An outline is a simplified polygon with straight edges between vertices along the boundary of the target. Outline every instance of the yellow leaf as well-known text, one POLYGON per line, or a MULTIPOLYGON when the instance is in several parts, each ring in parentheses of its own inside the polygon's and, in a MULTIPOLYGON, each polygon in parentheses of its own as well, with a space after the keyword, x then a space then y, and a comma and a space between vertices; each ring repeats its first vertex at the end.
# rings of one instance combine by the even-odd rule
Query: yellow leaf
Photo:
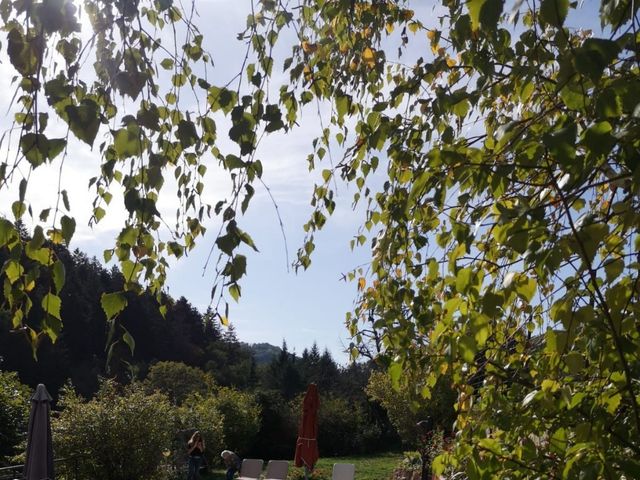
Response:
POLYGON ((408 24, 408 28, 412 33, 416 33, 419 28, 420 24, 417 22, 411 22, 408 24))
POLYGON ((228 317, 220 315, 220 320, 222 324, 222 325, 227 326, 229 325, 229 321, 228 317))
POLYGON ((394 30, 394 24, 392 23, 388 23, 385 25, 385 29, 387 33, 387 34, 391 34, 394 30))
POLYGON ((375 53, 371 48, 367 47, 363 52, 362 57, 363 62, 370 68, 373 68, 375 65, 375 53))
POLYGON ((415 13, 414 10, 406 9, 402 12, 404 20, 408 21, 412 19, 413 18, 415 13))
POLYGON ((427 32, 427 36, 430 41, 434 41, 436 39, 437 31, 435 30, 428 30, 427 32))
POLYGON ((358 281, 358 290, 362 290, 364 289, 366 285, 366 281, 365 278, 361 277, 360 277, 358 281))
POLYGON ((446 61, 447 65, 450 67, 452 67, 456 65, 456 60, 452 58, 447 56, 446 61))
POLYGON ((47 233, 51 241, 55 244, 60 244, 63 242, 63 238, 62 233, 59 229, 51 229, 47 231, 47 233))
POLYGON ((305 65, 305 66, 303 69, 303 74, 306 81, 311 81, 313 78, 313 74, 312 70, 309 65, 305 65))
POLYGON ((305 53, 314 53, 318 48, 317 44, 313 43, 311 43, 306 40, 302 42, 302 48, 305 53))

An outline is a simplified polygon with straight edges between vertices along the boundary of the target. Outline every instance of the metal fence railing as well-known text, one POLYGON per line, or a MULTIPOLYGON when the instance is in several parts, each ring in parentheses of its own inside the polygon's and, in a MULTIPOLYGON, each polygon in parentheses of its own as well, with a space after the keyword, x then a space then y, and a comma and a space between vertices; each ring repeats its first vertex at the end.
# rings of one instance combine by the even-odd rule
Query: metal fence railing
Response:
MULTIPOLYGON (((66 458, 54 459, 54 464, 55 476, 57 480, 79 480, 79 457, 70 457, 66 458)), ((24 480, 24 465, 12 465, 14 466, 0 467, 0 480, 24 480)))

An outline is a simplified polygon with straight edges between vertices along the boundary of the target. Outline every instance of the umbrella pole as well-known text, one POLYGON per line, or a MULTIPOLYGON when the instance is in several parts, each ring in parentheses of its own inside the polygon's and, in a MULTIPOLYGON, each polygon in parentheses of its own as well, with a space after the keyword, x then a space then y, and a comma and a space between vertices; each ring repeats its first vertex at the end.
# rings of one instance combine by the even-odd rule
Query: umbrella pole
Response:
POLYGON ((304 469, 305 480, 308 480, 309 479, 308 472, 309 474, 307 466, 305 464, 304 469))

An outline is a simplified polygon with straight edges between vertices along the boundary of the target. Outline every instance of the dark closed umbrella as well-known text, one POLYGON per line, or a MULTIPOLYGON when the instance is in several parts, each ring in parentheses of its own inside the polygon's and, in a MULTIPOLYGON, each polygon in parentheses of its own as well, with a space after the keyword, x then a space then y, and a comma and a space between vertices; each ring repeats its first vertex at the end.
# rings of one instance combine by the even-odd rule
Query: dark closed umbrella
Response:
POLYGON ((299 467, 305 466, 305 471, 312 471, 319 457, 317 438, 318 430, 318 420, 319 398, 316 384, 310 384, 305 395, 303 402, 303 410, 297 438, 295 456, 295 465, 299 467))
POLYGON ((34 394, 31 398, 31 408, 29 420, 26 459, 24 471, 24 476, 26 480, 54 480, 53 455, 52 440, 50 420, 50 403, 52 399, 46 388, 43 384, 39 384, 34 394))

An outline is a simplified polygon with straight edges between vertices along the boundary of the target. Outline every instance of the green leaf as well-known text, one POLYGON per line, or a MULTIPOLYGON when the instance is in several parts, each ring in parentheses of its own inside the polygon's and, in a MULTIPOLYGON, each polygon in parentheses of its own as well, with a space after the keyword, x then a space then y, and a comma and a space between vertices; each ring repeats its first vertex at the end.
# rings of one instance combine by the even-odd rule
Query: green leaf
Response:
POLYGON ((553 131, 543 134, 543 141, 544 144, 559 163, 568 163, 576 157, 576 144, 577 126, 570 120, 566 125, 556 127, 553 131))
POLYGON ((3 268, 4 272, 8 279, 11 284, 15 283, 24 273, 24 269, 21 264, 14 260, 9 260, 4 264, 3 268))
POLYGON ((31 259, 36 261, 42 265, 47 266, 51 264, 52 260, 52 251, 48 248, 32 248, 28 243, 25 249, 26 256, 31 259))
POLYGON ((213 112, 221 109, 226 115, 237 105, 237 92, 225 88, 221 88, 213 86, 208 91, 208 100, 213 112))
POLYGON ((42 321, 42 331, 50 338, 52 343, 55 343, 62 329, 62 320, 52 315, 45 315, 42 321))
POLYGON ((465 362, 470 363, 474 361, 475 356, 477 352, 477 345, 474 337, 468 335, 464 335, 459 338, 458 343, 458 351, 460 355, 465 362))
POLYGON ((598 248, 606 236, 609 232, 609 228, 608 225, 601 223, 586 225, 579 233, 579 237, 586 254, 589 265, 593 260, 596 254, 598 248))
POLYGON ((65 109, 69 126, 71 130, 77 138, 92 146, 100 126, 101 118, 98 106, 95 102, 89 99, 85 99, 80 106, 69 105, 65 109))
POLYGON ((142 133, 138 127, 134 125, 132 125, 112 132, 114 139, 113 138, 115 152, 119 158, 125 158, 140 155, 143 149, 143 144, 142 133))
POLYGON ((64 239, 67 246, 69 246, 72 238, 75 232, 76 224, 75 219, 71 217, 64 215, 61 219, 61 227, 62 235, 64 239))
POLYGON ((14 201, 12 204, 11 208, 15 219, 18 220, 26 213, 27 209, 27 208, 24 202, 20 201, 14 201))
POLYGON ((167 70, 170 70, 174 68, 174 63, 173 59, 169 58, 164 58, 160 63, 161 67, 167 70))
POLYGON ((22 152, 25 157, 34 168, 44 163, 48 155, 49 147, 49 143, 47 138, 44 134, 27 133, 21 137, 20 144, 22 152))
POLYGON ((42 300, 41 305, 43 309, 46 313, 59 320, 61 320, 61 301, 60 297, 50 292, 44 296, 42 300))
POLYGON ((63 264, 60 260, 57 260, 53 266, 52 272, 52 276, 55 288, 57 293, 59 294, 64 286, 66 274, 65 272, 65 268, 63 264))
POLYGON ((471 20, 473 30, 477 30, 481 27, 488 30, 495 30, 503 8, 503 1, 499 0, 467 0, 467 6, 471 20))
POLYGON ((225 157, 224 161, 224 165, 226 169, 231 170, 242 168, 246 168, 247 165, 248 164, 235 155, 230 154, 225 157))
POLYGON ((187 148, 195 144, 199 139, 195 124, 190 121, 183 120, 180 121, 177 129, 176 136, 179 140, 181 144, 182 148, 187 148))
POLYGON ((540 7, 540 19, 543 24, 548 24, 558 28, 562 27, 567 16, 569 8, 569 0, 542 0, 540 7))
POLYGON ((531 302, 536 292, 537 288, 537 283, 535 279, 528 277, 524 275, 520 275, 516 283, 515 288, 516 293, 528 302, 531 302))
POLYGON ((132 355, 134 354, 135 346, 135 340, 131 334, 129 332, 124 326, 121 326, 124 332, 122 336, 122 338, 124 342, 129 348, 132 355))
POLYGON ((616 42, 610 40, 598 38, 589 38, 584 41, 583 45, 576 50, 574 62, 576 70, 582 74, 587 76, 594 82, 598 82, 602 76, 604 69, 610 65, 620 52, 620 48, 616 42))
POLYGON ((338 115, 338 122, 340 123, 348 112, 350 100, 350 97, 346 96, 337 96, 335 100, 336 107, 336 111, 338 115))
POLYGON ((564 360, 568 368, 570 373, 573 375, 579 374, 585 364, 584 359, 582 354, 576 351, 572 351, 567 354, 564 358, 564 360))
POLYGON ((36 73, 37 68, 42 58, 43 50, 43 45, 39 38, 27 37, 17 28, 12 28, 8 34, 8 38, 7 53, 12 64, 20 74, 26 77, 30 76, 36 73))
POLYGON ((238 254, 231 261, 229 266, 229 270, 225 273, 229 276, 231 281, 235 282, 239 279, 246 274, 246 269, 247 261, 245 256, 238 254))
POLYGON ((616 141, 612 134, 612 127, 610 123, 606 121, 602 121, 593 124, 584 131, 582 142, 590 151, 597 155, 605 155, 609 153, 615 144, 616 141))
POLYGON ((619 97, 613 89, 608 88, 603 91, 597 96, 596 103, 596 110, 599 118, 619 118, 623 113, 622 99, 619 97))
POLYGON ((128 303, 126 297, 123 292, 115 292, 111 293, 103 293, 101 296, 101 305, 104 312, 107 318, 107 320, 111 320, 124 310, 128 303))
POLYGON ((224 235, 217 238, 215 242, 218 247, 221 251, 230 256, 232 255, 234 249, 239 245, 240 241, 239 237, 233 233, 228 233, 224 235))
POLYGON ((389 366, 388 371, 392 384, 395 389, 400 389, 400 380, 403 372, 402 367, 399 363, 394 362, 389 366))
POLYGON ((239 301, 239 298, 241 294, 240 292, 240 288, 238 284, 233 284, 229 286, 229 292, 233 299, 237 302, 239 301))
POLYGON ((472 272, 471 268, 464 268, 459 270, 456 276, 456 290, 461 293, 465 293, 470 284, 472 276, 472 272))
POLYGON ((623 259, 617 258, 619 259, 613 259, 605 263, 604 267, 606 275, 607 282, 611 283, 621 275, 624 269, 625 265, 623 259))
POLYGON ((16 230, 13 224, 9 221, 3 218, 0 218, 0 248, 18 239, 18 235, 16 230))

